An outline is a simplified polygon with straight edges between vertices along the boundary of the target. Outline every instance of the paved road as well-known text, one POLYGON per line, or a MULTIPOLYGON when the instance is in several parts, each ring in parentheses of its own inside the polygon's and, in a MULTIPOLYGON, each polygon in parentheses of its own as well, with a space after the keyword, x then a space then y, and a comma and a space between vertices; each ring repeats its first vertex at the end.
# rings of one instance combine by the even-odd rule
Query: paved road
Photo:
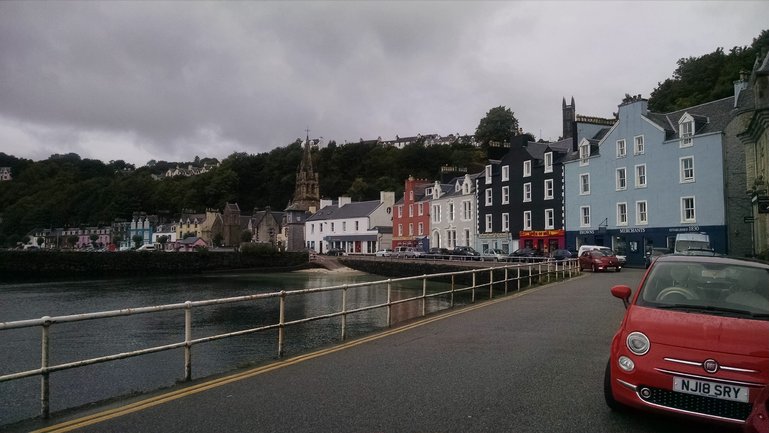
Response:
POLYGON ((610 340, 624 312, 621 302, 610 295, 609 287, 617 282, 635 286, 643 271, 627 268, 620 273, 590 273, 570 282, 554 284, 490 303, 478 304, 343 346, 300 357, 137 401, 133 405, 100 414, 101 418, 75 420, 70 426, 81 432, 533 432, 672 432, 679 433, 709 431, 702 425, 637 413, 619 414, 610 412, 603 402, 602 381, 610 340))

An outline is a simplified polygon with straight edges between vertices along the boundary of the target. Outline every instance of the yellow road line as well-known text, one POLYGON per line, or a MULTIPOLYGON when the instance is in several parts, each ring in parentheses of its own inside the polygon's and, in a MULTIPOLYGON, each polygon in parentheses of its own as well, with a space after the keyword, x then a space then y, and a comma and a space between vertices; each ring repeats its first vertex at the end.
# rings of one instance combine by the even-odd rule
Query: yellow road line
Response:
POLYGON ((270 364, 184 388, 123 406, 36 430, 30 433, 62 433, 105 421, 135 412, 231 383, 330 354, 431 323, 521 296, 535 292, 550 284, 521 292, 473 305, 425 319, 406 325, 335 346, 270 364))

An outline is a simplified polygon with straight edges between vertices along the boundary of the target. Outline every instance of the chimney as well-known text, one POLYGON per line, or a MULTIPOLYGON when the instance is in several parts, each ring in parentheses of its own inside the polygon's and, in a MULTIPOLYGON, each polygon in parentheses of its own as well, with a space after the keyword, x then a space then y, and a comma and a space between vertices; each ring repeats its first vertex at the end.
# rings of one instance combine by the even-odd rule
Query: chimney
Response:
POLYGON ((740 70, 740 79, 733 82, 734 86, 734 108, 737 108, 739 104, 739 97, 742 91, 747 89, 748 87, 749 72, 745 70, 740 70))

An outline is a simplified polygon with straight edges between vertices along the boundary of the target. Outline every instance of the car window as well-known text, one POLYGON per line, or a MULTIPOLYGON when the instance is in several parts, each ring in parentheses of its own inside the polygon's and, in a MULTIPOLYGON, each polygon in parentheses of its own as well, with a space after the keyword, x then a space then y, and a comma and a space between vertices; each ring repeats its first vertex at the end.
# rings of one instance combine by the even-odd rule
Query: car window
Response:
POLYGON ((762 268, 732 264, 718 263, 701 263, 678 261, 661 262, 657 261, 651 270, 642 288, 638 303, 645 306, 669 309, 685 309, 708 314, 731 314, 730 310, 758 315, 763 314, 765 320, 769 320, 766 316, 769 312, 769 270, 762 268))

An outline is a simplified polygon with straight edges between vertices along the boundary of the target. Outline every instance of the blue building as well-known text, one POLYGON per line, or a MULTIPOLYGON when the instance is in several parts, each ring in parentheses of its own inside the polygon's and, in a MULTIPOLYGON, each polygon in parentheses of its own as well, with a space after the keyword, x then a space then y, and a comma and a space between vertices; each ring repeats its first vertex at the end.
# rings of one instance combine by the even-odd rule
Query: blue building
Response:
MULTIPOLYGON (((628 265, 642 265, 646 251, 654 247, 671 248, 676 234, 684 232, 703 232, 709 234, 712 245, 717 252, 726 253, 729 248, 728 214, 731 209, 740 209, 746 199, 743 194, 737 198, 727 193, 727 160, 736 157, 725 144, 723 133, 731 120, 735 99, 731 97, 666 114, 649 113, 647 101, 639 96, 626 96, 620 106, 615 123, 608 131, 600 133, 592 139, 584 137, 579 140, 576 150, 564 164, 567 245, 572 249, 584 244, 604 245, 628 256, 628 265)), ((739 177, 739 172, 728 175, 739 177)))

